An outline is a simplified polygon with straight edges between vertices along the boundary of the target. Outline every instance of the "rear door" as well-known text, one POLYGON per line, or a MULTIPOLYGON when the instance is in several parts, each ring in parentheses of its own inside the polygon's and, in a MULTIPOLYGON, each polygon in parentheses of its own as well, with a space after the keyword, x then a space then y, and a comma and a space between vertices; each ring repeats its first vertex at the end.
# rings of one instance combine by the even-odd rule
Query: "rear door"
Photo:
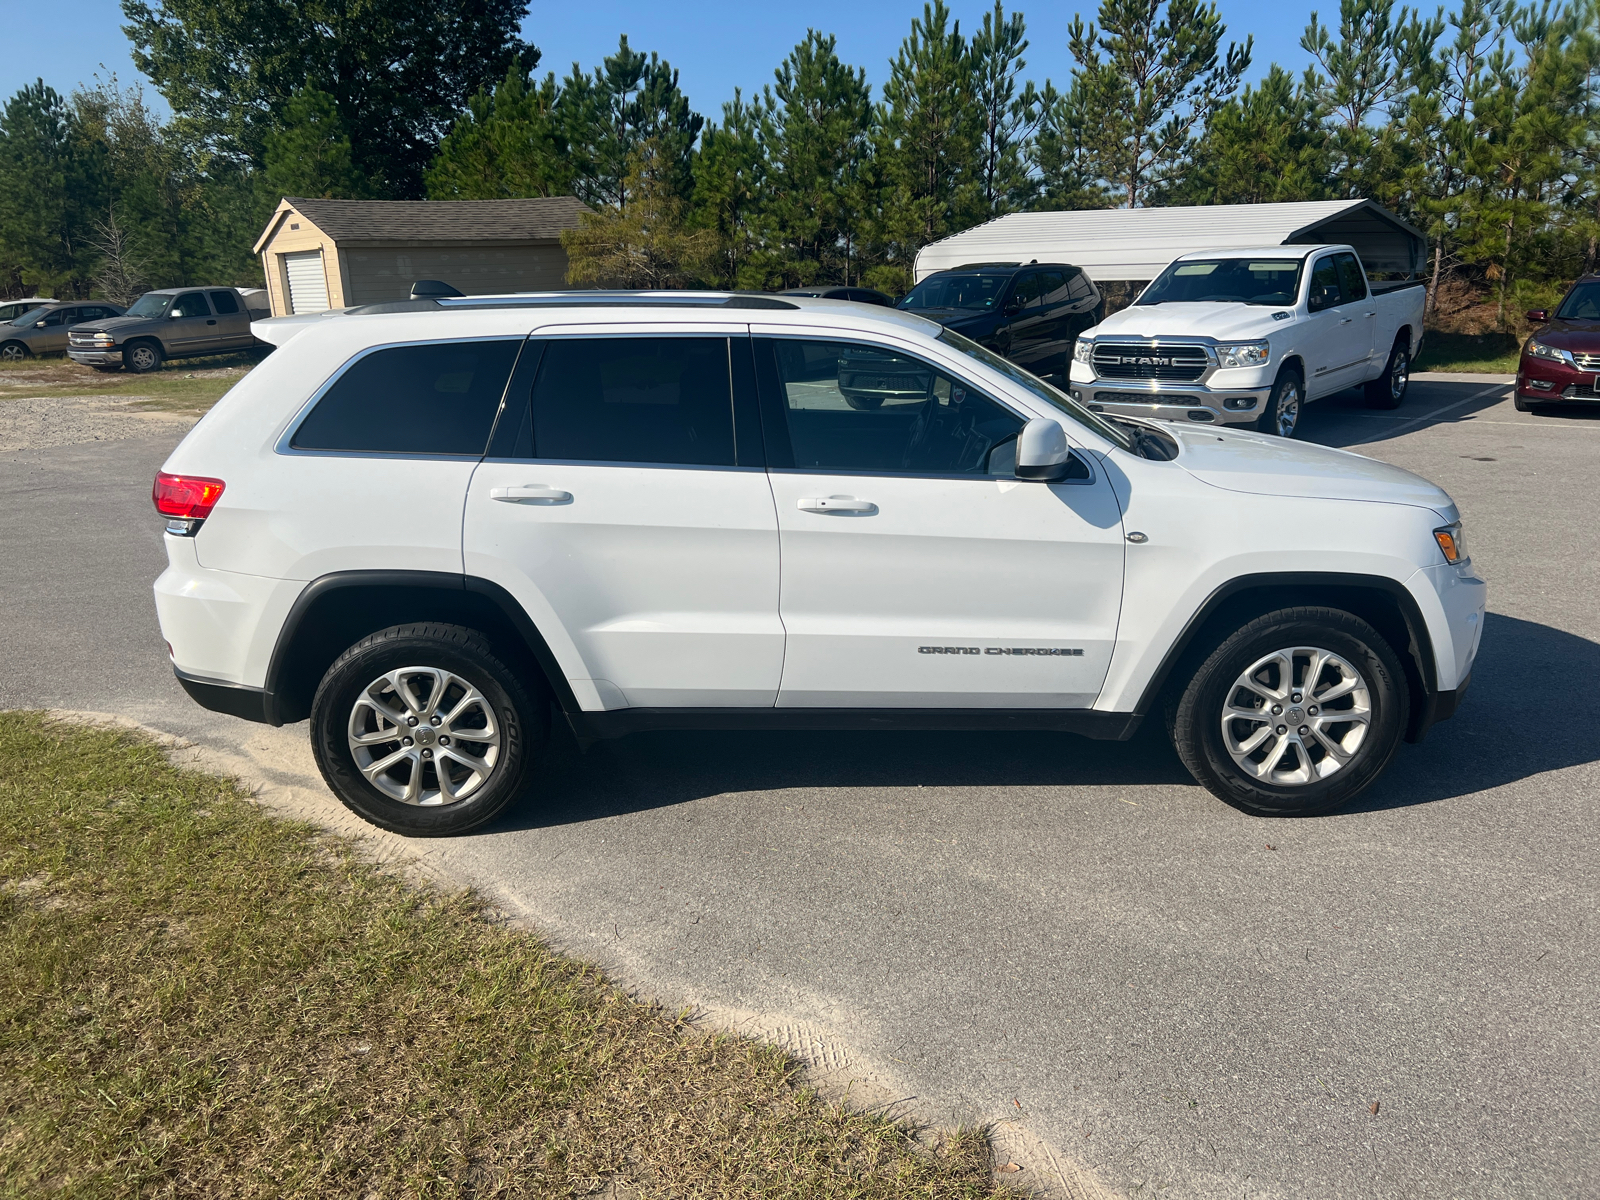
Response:
POLYGON ((1124 547, 1120 511, 1110 485, 1096 469, 1073 482, 1046 485, 1014 479, 1015 439, 1026 417, 948 370, 902 348, 873 342, 871 352, 902 385, 875 408, 852 406, 838 377, 819 378, 817 363, 848 364, 864 357, 862 342, 775 336, 755 342, 782 551, 781 613, 787 637, 779 706, 853 708, 1085 708, 1094 704, 1109 664, 1121 598, 1124 547))
POLYGON ((201 352, 212 347, 216 338, 217 320, 203 291, 191 291, 177 294, 169 311, 165 329, 159 334, 170 356, 181 356, 187 353, 201 352))
POLYGON ((1010 335, 1005 357, 1036 373, 1052 369, 1047 364, 1058 338, 1055 328, 1055 314, 1047 303, 1048 298, 1059 293, 1064 295, 1065 285, 1060 270, 1024 272, 1019 278, 1009 304, 1020 305, 1010 321, 1010 335))
POLYGON ((1358 331, 1351 338, 1352 351, 1363 350, 1363 358, 1353 369, 1349 384, 1361 382, 1372 373, 1372 359, 1377 349, 1376 308, 1369 295, 1363 268, 1353 253, 1340 253, 1336 258, 1344 302, 1341 322, 1358 331))
POLYGON ((232 289, 219 289, 208 292, 216 317, 216 324, 214 332, 214 348, 224 350, 250 347, 254 340, 250 332, 250 318, 240 301, 238 293, 232 289))
POLYGON ((747 326, 712 324, 561 329, 546 339, 535 333, 517 369, 491 452, 474 474, 467 497, 464 534, 465 572, 504 586, 533 618, 584 708, 772 706, 782 670, 784 637, 778 614, 778 528, 764 466, 747 326))

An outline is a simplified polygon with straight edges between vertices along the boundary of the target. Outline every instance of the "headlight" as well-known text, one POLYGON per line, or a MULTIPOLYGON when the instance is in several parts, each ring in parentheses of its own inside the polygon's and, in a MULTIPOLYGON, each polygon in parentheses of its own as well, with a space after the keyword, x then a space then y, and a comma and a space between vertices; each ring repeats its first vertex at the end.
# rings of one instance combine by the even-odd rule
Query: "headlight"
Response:
POLYGON ((93 336, 93 342, 97 345, 110 346, 114 344, 114 339, 112 335, 105 333, 98 333, 93 336))
POLYGON ((1535 339, 1530 339, 1525 347, 1528 354, 1533 357, 1562 363, 1569 366, 1576 366, 1572 356, 1568 351, 1544 344, 1535 339))
POLYGON ((1227 368, 1261 366, 1269 361, 1269 347, 1266 341, 1219 345, 1215 349, 1220 367, 1227 368))
POLYGON ((1453 565, 1466 561, 1468 556, 1465 545, 1462 522, 1458 521, 1448 526, 1434 530, 1434 537, 1447 562, 1453 565))
POLYGON ((1091 360, 1093 341, 1080 338, 1075 343, 1073 356, 1074 362, 1088 364, 1091 360))

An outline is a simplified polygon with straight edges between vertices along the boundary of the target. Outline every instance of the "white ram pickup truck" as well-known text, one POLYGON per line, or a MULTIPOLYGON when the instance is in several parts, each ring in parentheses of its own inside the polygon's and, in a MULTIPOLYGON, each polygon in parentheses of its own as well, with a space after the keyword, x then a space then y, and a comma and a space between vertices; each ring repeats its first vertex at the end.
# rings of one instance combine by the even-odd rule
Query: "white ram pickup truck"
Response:
POLYGON ((1249 425, 1262 432, 1292 438, 1306 403, 1360 384, 1374 408, 1399 408, 1422 337, 1425 290, 1422 283, 1370 284, 1354 248, 1344 245, 1312 245, 1187 254, 1174 261, 1129 306, 1079 335, 1070 372, 1072 395, 1096 412, 1208 424, 1249 425))

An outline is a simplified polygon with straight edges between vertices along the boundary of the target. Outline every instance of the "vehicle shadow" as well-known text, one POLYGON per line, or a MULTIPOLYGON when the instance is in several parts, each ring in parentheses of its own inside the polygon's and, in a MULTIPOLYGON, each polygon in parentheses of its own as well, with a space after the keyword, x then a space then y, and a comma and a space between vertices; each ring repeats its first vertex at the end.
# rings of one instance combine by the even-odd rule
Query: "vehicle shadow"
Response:
POLYGON ((1301 440, 1341 448, 1350 448, 1377 443, 1439 424, 1458 422, 1504 402, 1513 385, 1470 381, 1414 381, 1401 409, 1380 412, 1369 407, 1360 388, 1350 389, 1317 400, 1305 409, 1297 435, 1301 440), (1447 409, 1431 421, 1419 420, 1441 409, 1447 409))
MULTIPOLYGON (((1152 719, 1128 743, 1101 742, 1066 734, 1028 733, 725 732, 650 733, 598 744, 582 755, 563 726, 530 797, 484 831, 493 833, 577 823, 682 804, 721 794, 810 788, 1164 786, 1195 786, 1166 739, 1161 721, 1152 719)), ((1454 720, 1437 725, 1421 746, 1404 746, 1384 778, 1346 813, 1381 811, 1447 800, 1562 768, 1600 760, 1600 715, 1588 702, 1584 682, 1600 674, 1600 644, 1537 623, 1489 613, 1471 688, 1454 720)))

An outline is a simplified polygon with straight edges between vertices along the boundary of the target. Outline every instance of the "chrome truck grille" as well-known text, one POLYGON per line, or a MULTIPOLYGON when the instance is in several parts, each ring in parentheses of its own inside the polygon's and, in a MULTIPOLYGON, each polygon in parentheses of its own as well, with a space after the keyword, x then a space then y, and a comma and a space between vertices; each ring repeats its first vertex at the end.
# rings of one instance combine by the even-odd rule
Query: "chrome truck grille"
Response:
POLYGON ((1207 368, 1208 362, 1204 348, 1196 345, 1165 345, 1158 343, 1104 343, 1094 345, 1091 362, 1096 375, 1105 379, 1146 379, 1183 382, 1197 381, 1207 368))

